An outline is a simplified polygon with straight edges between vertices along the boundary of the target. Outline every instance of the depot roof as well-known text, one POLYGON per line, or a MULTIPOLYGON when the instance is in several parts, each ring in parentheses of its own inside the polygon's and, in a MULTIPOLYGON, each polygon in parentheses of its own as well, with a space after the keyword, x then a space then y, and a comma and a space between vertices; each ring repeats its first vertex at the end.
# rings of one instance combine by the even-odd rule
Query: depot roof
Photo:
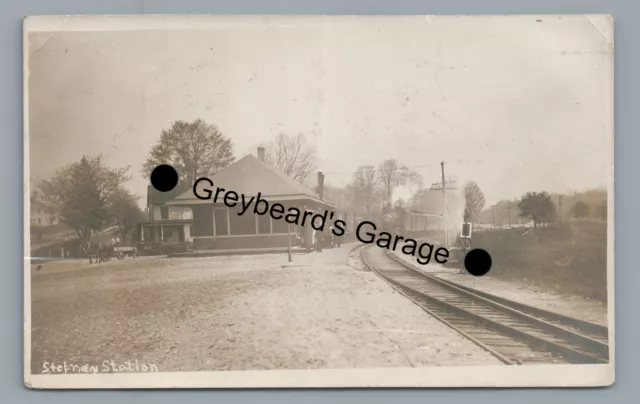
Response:
MULTIPOLYGON (((198 188, 223 188, 227 191, 232 191, 250 197, 260 193, 262 197, 268 200, 278 199, 283 200, 308 199, 332 207, 330 203, 319 199, 313 191, 275 168, 265 163, 253 155, 247 155, 209 178, 215 186, 211 187, 207 182, 199 184, 198 188)), ((191 188, 169 201, 168 205, 178 205, 206 203, 211 203, 211 201, 204 201, 197 198, 191 188)))

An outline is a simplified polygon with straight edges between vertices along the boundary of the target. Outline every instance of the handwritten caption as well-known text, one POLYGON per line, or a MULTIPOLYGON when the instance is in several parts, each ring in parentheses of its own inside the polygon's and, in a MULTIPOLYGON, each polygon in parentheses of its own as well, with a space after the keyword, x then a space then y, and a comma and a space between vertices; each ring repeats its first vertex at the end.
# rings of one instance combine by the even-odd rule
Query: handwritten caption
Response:
POLYGON ((153 364, 139 362, 136 358, 136 360, 127 360, 123 362, 117 362, 113 360, 105 360, 98 364, 82 363, 84 364, 72 363, 66 361, 60 362, 51 362, 45 361, 42 365, 42 374, 87 374, 110 373, 132 373, 155 372, 159 372, 157 365, 153 364))

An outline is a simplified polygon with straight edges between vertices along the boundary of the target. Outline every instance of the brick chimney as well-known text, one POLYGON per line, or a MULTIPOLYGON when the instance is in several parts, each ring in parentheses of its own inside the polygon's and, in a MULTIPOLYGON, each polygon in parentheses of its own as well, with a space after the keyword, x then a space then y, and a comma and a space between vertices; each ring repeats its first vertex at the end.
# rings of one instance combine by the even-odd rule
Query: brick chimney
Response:
POLYGON ((263 163, 265 160, 265 148, 261 146, 257 148, 257 153, 259 160, 261 160, 263 163))

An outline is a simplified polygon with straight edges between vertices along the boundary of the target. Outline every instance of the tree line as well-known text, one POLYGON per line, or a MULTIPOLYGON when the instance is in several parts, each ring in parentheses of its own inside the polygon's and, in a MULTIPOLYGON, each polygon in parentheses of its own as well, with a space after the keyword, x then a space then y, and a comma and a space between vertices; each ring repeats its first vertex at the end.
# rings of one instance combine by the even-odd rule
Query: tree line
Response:
MULTIPOLYGON (((39 197, 58 212, 62 222, 76 231, 84 249, 89 248, 92 237, 96 232, 110 225, 117 226, 123 239, 130 235, 137 224, 144 219, 144 213, 138 206, 138 199, 125 188, 130 178, 129 167, 114 169, 105 164, 103 155, 87 156, 58 170, 52 178, 40 183, 37 190, 39 197)), ((185 189, 197 178, 211 176, 235 162, 233 142, 214 125, 198 119, 192 121, 175 121, 166 129, 162 130, 157 141, 151 148, 141 168, 141 174, 147 179, 158 164, 169 164, 176 168, 179 175, 179 185, 185 189)), ((365 213, 378 212, 383 202, 390 202, 396 188, 407 185, 421 187, 423 179, 420 174, 394 159, 388 159, 377 165, 361 165, 352 175, 351 183, 344 187, 337 187, 325 184, 323 197, 342 209, 365 213)), ((304 134, 290 135, 280 133, 272 141, 259 145, 265 147, 265 162, 310 188, 314 188, 316 166, 316 150, 304 134)), ((409 208, 420 206, 420 197, 425 195, 425 190, 419 190, 410 201, 398 200, 409 208)), ((482 209, 483 197, 481 193, 473 203, 473 212, 482 209)))
POLYGON ((603 189, 594 189, 585 191, 566 194, 552 194, 545 191, 537 192, 528 192, 518 199, 514 200, 501 200, 491 207, 481 212, 478 219, 484 223, 494 223, 498 225, 514 224, 517 218, 525 218, 533 222, 534 227, 545 226, 551 223, 574 219, 579 220, 599 220, 606 221, 608 213, 607 206, 607 191, 603 189))
MULTIPOLYGON (((116 226, 123 241, 131 236, 132 231, 145 215, 138 205, 140 199, 127 190, 126 183, 131 180, 130 167, 112 168, 106 164, 102 155, 83 156, 77 161, 58 169, 50 179, 41 181, 31 195, 52 207, 58 214, 62 222, 75 231, 84 249, 89 249, 93 234, 109 226, 116 226)), ((186 189, 197 178, 211 176, 235 162, 233 142, 214 125, 198 119, 192 121, 176 121, 160 133, 158 140, 151 148, 141 168, 141 174, 147 179, 158 164, 169 164, 176 168, 180 177, 178 182, 186 189)), ((412 185, 419 188, 410 199, 396 201, 405 208, 442 213, 441 193, 422 187, 423 179, 421 175, 395 159, 388 159, 377 165, 360 165, 346 187, 338 187, 325 183, 324 198, 345 210, 363 213, 377 213, 384 202, 390 202, 397 187, 412 185)), ((306 186, 315 179, 312 174, 316 171, 316 150, 303 134, 289 135, 281 133, 265 145, 265 162, 306 186)), ((503 211, 518 210, 518 215, 530 217, 536 226, 555 220, 555 207, 548 193, 527 193, 519 201, 501 201, 490 210, 494 213, 497 205, 503 211)), ((477 182, 469 181, 463 187, 464 220, 486 220, 485 197, 477 182)), ((569 214, 581 219, 595 214, 606 219, 606 191, 603 204, 595 204, 593 194, 583 201, 573 200, 568 196, 566 201, 572 203, 569 214)))

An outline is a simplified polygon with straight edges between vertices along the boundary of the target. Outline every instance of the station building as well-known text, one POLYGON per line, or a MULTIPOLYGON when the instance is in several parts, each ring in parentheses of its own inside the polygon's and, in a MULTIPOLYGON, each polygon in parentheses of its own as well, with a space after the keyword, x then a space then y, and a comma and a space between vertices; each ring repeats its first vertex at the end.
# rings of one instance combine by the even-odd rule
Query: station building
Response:
MULTIPOLYGON (((189 208, 192 212, 192 228, 190 234, 194 251, 237 250, 251 250, 288 248, 291 233, 292 246, 300 245, 301 228, 293 224, 289 225, 284 219, 274 220, 269 213, 262 215, 254 214, 255 200, 248 211, 241 215, 241 201, 232 209, 223 204, 224 193, 220 193, 215 204, 212 199, 204 200, 198 199, 191 188, 165 203, 170 207, 189 208)), ((335 206, 317 196, 315 192, 274 168, 264 162, 264 148, 258 148, 258 157, 247 155, 209 178, 214 185, 202 184, 202 189, 210 189, 223 188, 227 191, 232 191, 247 198, 256 197, 260 192, 260 198, 267 201, 270 207, 277 202, 284 206, 285 212, 291 207, 297 207, 302 213, 306 210, 321 213, 335 211, 335 206)), ((326 226, 332 223, 327 216, 326 226)), ((207 193, 198 191, 199 195, 207 193)))

